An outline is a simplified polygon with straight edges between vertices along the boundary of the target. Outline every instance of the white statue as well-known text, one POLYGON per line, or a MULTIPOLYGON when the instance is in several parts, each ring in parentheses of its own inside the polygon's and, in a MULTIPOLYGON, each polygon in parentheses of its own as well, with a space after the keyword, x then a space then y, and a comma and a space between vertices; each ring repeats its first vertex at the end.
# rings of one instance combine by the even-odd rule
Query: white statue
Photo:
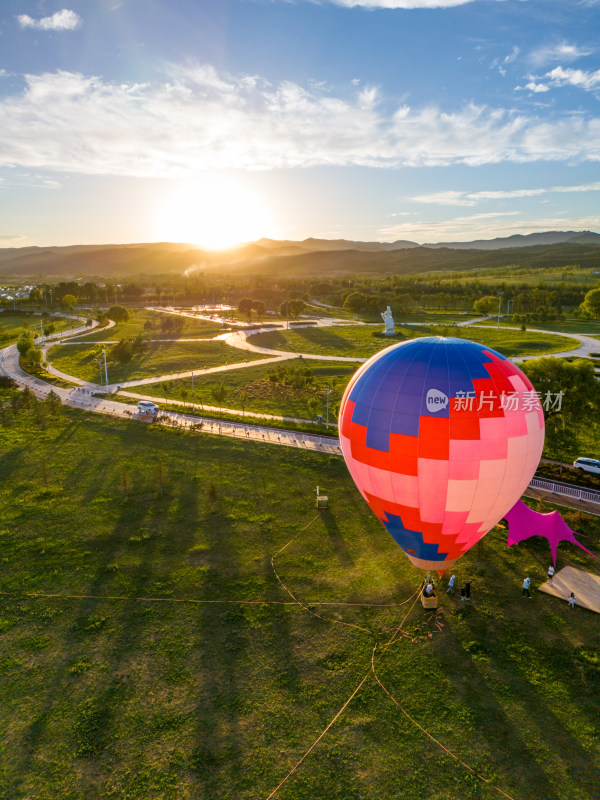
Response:
POLYGON ((386 311, 381 313, 381 316, 385 324, 384 335, 391 336, 396 334, 393 316, 392 313, 391 308, 388 304, 386 311))

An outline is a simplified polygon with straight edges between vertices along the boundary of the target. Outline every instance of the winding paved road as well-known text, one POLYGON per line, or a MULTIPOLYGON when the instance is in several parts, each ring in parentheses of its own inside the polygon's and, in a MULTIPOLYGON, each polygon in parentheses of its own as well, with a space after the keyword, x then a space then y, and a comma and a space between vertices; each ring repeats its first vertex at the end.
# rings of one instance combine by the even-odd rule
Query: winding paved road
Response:
MULTIPOLYGON (((257 346, 248 340, 253 335, 263 332, 286 329, 286 322, 261 327, 219 334, 212 340, 220 340, 232 347, 270 357, 261 359, 128 381, 104 386, 77 378, 62 372, 49 364, 46 371, 74 385, 68 388, 58 387, 31 375, 21 368, 16 344, 0 350, 0 369, 22 386, 26 386, 38 396, 43 398, 53 390, 66 405, 99 413, 128 418, 139 417, 132 405, 105 398, 94 397, 94 394, 108 394, 118 391, 133 399, 157 399, 146 395, 122 390, 145 385, 188 377, 225 372, 232 370, 284 361, 301 357, 314 360, 361 363, 367 358, 291 353, 257 346)), ((163 423, 198 429, 209 433, 308 449, 340 455, 338 438, 277 429, 246 423, 227 423, 202 416, 171 412, 161 412, 160 418, 163 423)), ((579 342, 574 350, 545 354, 556 357, 575 355, 589 357, 590 352, 600 351, 600 342, 586 334, 560 333, 579 342)), ((95 323, 91 326, 83 326, 69 331, 59 332, 36 342, 46 348, 52 344, 59 344, 66 340, 73 344, 90 344, 72 341, 99 326, 95 323)), ((297 323, 291 328, 305 327, 368 324, 332 318, 311 319, 305 326, 297 323)), ((308 423, 312 420, 253 412, 245 412, 246 417, 276 420, 281 422, 308 423)), ((218 408, 214 406, 201 406, 204 412, 222 411, 238 415, 245 413, 240 409, 218 408)), ((471 325, 494 329, 496 325, 480 325, 486 318, 478 318, 458 323, 462 327, 471 325)), ((198 319, 197 314, 170 309, 166 312, 198 319)), ((195 407, 189 402, 170 400, 171 404, 179 405, 185 410, 195 407)), ((521 361, 532 356, 523 356, 512 360, 521 361)), ((535 329, 540 333, 557 333, 535 329)))

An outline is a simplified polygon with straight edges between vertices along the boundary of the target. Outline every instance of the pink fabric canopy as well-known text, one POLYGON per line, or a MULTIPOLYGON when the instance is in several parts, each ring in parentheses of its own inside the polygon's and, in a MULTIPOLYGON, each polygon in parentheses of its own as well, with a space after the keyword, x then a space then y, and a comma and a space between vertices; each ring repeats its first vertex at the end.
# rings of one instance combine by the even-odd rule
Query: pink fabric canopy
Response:
POLYGON ((553 561, 555 566, 558 544, 562 541, 567 541, 576 545, 597 559, 597 556, 578 542, 575 537, 575 532, 569 527, 556 510, 546 514, 533 511, 520 499, 515 505, 505 516, 509 526, 507 545, 510 546, 518 543, 533 536, 542 536, 548 539, 551 549, 553 561))

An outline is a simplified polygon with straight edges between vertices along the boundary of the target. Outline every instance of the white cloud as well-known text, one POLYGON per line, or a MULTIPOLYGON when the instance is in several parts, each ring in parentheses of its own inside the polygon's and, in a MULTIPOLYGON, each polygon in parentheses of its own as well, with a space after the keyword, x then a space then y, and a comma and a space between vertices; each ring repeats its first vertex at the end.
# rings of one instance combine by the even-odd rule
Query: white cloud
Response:
POLYGON ((561 87, 569 85, 589 91, 594 90, 600 86, 600 69, 591 72, 577 69, 565 68, 559 66, 549 72, 546 76, 550 81, 552 86, 556 86, 561 87))
MULTIPOLYGON (((523 88, 530 91, 534 93, 543 93, 551 90, 548 85, 540 83, 536 83, 533 81, 528 82, 523 88)), ((522 88, 520 87, 516 87, 516 91, 522 88)))
POLYGON ((412 197, 412 200, 424 203, 461 206, 474 206, 481 200, 492 200, 518 198, 538 196, 553 193, 577 193, 595 191, 600 191, 600 182, 593 182, 588 184, 571 186, 556 186, 544 188, 526 189, 518 189, 506 191, 486 191, 472 192, 450 191, 440 192, 412 197))
POLYGON ((76 12, 67 9, 63 9, 50 16, 37 19, 35 19, 25 14, 17 16, 17 21, 22 28, 31 28, 41 30, 63 31, 74 30, 80 27, 82 23, 82 19, 76 12))
POLYGON ((256 76, 224 77, 211 67, 172 69, 167 80, 156 84, 112 83, 68 71, 27 76, 23 92, 0 98, 0 165, 83 173, 140 176, 183 176, 209 169, 263 169, 337 165, 354 165, 378 167, 450 165, 456 163, 475 165, 505 162, 600 160, 600 118, 576 114, 546 118, 470 104, 448 114, 435 107, 401 107, 394 113, 385 112, 375 88, 350 88, 346 97, 284 81, 274 85, 256 76))
POLYGON ((568 62, 590 55, 593 51, 593 49, 564 42, 545 45, 531 52, 529 56, 531 63, 538 67, 542 67, 553 62, 561 61, 568 62))
POLYGON ((519 86, 515 87, 515 90, 527 90, 537 93, 550 91, 551 88, 561 88, 566 86, 570 86, 581 89, 585 91, 595 91, 600 88, 600 69, 593 71, 588 71, 558 66, 537 80, 546 80, 546 83, 537 83, 533 79, 523 87, 519 86))

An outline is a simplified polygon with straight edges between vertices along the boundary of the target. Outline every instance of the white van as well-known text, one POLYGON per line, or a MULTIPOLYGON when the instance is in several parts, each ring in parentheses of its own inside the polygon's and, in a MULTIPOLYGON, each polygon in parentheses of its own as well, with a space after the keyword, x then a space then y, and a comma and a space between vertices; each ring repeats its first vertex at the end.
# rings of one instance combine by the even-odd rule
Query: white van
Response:
POLYGON ((589 458, 581 457, 576 459, 573 463, 573 467, 584 470, 584 471, 597 474, 600 474, 600 460, 593 459, 589 458))
POLYGON ((155 403, 148 401, 139 401, 137 405, 138 412, 141 414, 150 414, 154 415, 158 413, 159 407, 155 403))

